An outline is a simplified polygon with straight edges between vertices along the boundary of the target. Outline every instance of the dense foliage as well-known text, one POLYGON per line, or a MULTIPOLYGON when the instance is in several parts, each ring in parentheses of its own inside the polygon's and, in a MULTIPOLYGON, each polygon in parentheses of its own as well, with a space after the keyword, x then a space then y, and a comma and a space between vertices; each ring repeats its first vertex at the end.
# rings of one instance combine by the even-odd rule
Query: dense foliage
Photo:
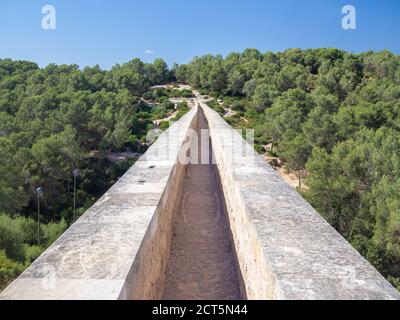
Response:
MULTIPOLYGON (((321 214, 396 286, 400 286, 400 57, 387 51, 352 54, 337 49, 291 50, 278 53, 262 53, 251 48, 241 53, 232 53, 226 57, 209 55, 194 58, 189 64, 176 66, 169 70, 163 60, 156 60, 150 65, 136 59, 105 72, 97 66, 80 69, 75 65, 50 65, 41 69, 35 63, 0 59, 0 288, 17 275, 65 230, 72 221, 73 169, 79 168, 77 199, 77 215, 84 212, 135 160, 116 162, 108 160, 107 154, 129 150, 140 154, 146 150, 145 135, 154 122, 174 113, 180 118, 189 108, 184 102, 175 107, 169 98, 193 96, 191 91, 151 86, 175 80, 189 84, 215 99, 208 103, 233 126, 255 128, 256 149, 263 153, 267 144, 271 146, 270 155, 279 157, 286 167, 304 178, 306 186, 299 190, 321 214), (37 202, 35 190, 39 185, 44 189, 44 196, 41 200, 41 245, 37 246, 37 202)), ((167 127, 169 122, 159 122, 161 128, 167 127)))
POLYGON ((304 195, 319 212, 395 285, 400 289, 400 87, 400 57, 387 51, 353 54, 335 49, 323 49, 307 50, 293 49, 278 53, 262 53, 253 49, 248 49, 241 53, 231 53, 227 57, 208 55, 194 58, 191 63, 176 67, 175 73, 178 80, 198 88, 201 92, 223 100, 222 106, 214 101, 213 107, 223 114, 225 106, 236 112, 227 119, 234 126, 255 128, 257 149, 262 150, 261 145, 272 143, 272 154, 280 157, 288 169, 306 175, 306 189, 302 191, 304 195))
MULTIPOLYGON (((145 64, 137 58, 123 65, 116 65, 109 71, 105 71, 96 66, 79 69, 77 65, 50 65, 40 69, 35 63, 2 59, 0 66, 0 289, 30 263, 68 227, 73 218, 73 170, 78 167, 80 174, 77 178, 77 215, 81 214, 128 169, 135 159, 116 162, 108 161, 107 154, 128 150, 141 154, 147 147, 145 139, 148 129, 153 128, 153 120, 161 118, 175 110, 173 105, 168 100, 168 96, 180 96, 178 90, 150 89, 153 85, 169 82, 173 75, 163 60, 156 60, 151 64, 145 64), (34 191, 40 186, 45 192, 40 201, 41 208, 40 247, 37 240, 37 196, 34 191)), ((184 104, 177 113, 181 115, 186 111, 184 104)), ((183 91, 182 95, 189 96, 188 92, 183 91)))

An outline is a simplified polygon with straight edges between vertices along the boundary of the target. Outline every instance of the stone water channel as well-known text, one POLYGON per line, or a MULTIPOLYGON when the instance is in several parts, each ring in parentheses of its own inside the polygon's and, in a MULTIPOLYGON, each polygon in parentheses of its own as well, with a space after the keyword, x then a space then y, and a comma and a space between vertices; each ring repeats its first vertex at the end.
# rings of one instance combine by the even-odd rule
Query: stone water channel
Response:
MULTIPOLYGON (((219 177, 217 166, 211 163, 212 146, 210 142, 209 147, 209 164, 201 164, 201 151, 199 147, 197 164, 189 164, 183 180, 182 195, 174 219, 169 259, 167 265, 163 299, 241 299, 238 269, 230 234, 226 211, 226 207, 219 177)), ((206 139, 200 134, 201 129, 208 129, 207 122, 202 111, 199 111, 196 130, 200 141, 199 146, 203 145, 200 139, 206 139)))
MULTIPOLYGON (((400 299, 398 291, 372 266, 292 188, 219 115, 200 99, 195 107, 176 122, 152 144, 145 154, 82 216, 11 284, 0 295, 0 299, 55 300, 81 299, 85 300, 168 299, 268 299, 276 300, 329 299, 347 300, 352 299, 400 299), (218 164, 188 164, 176 160, 188 155, 195 159, 195 153, 185 147, 193 143, 192 129, 198 130, 209 127, 212 146, 202 150, 212 150, 218 164)), ((207 136, 202 142, 211 141, 207 136)))

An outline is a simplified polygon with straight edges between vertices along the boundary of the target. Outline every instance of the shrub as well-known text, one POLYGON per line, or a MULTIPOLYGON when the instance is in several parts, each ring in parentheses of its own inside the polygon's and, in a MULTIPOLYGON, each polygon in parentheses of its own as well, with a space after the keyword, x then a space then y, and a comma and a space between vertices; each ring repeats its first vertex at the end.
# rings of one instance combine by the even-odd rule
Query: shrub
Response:
POLYGON ((159 129, 164 130, 164 131, 168 129, 169 127, 169 121, 162 121, 161 123, 160 121, 159 128, 159 129))
POLYGON ((231 105, 231 109, 235 111, 239 111, 243 112, 247 110, 245 109, 244 105, 239 102, 235 102, 231 105))
POLYGON ((219 103, 214 100, 211 101, 207 103, 209 107, 210 107, 217 112, 222 116, 226 113, 225 112, 223 108, 223 107, 220 106, 219 103))
POLYGON ((65 220, 62 220, 58 223, 49 223, 45 225, 42 226, 44 237, 45 244, 48 246, 52 244, 55 240, 57 240, 60 235, 66 230, 68 226, 65 220))
POLYGON ((24 238, 23 234, 18 226, 12 218, 4 214, 0 214, 0 249, 4 250, 7 256, 12 259, 20 261, 24 260, 23 259, 23 250, 22 246, 24 238))
POLYGON ((35 245, 31 245, 33 246, 26 244, 23 245, 24 257, 24 261, 26 265, 29 265, 30 264, 40 256, 43 251, 43 248, 39 246, 35 245))
POLYGON ((13 261, 8 258, 5 251, 4 250, 0 250, 0 291, 4 288, 16 277, 22 272, 24 268, 22 264, 17 263, 13 261))
POLYGON ((22 217, 18 217, 14 219, 13 223, 15 223, 16 227, 16 228, 20 230, 23 236, 23 242, 26 243, 31 244, 29 245, 37 244, 37 221, 31 218, 22 217))

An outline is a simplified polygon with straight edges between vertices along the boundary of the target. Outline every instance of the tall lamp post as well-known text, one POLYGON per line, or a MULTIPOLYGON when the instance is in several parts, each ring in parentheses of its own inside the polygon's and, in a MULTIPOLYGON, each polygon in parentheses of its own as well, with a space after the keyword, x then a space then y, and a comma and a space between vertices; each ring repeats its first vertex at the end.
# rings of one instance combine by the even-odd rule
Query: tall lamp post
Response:
POLYGON ((79 177, 79 171, 78 169, 74 169, 73 171, 74 183, 74 191, 73 208, 73 222, 75 222, 76 216, 76 179, 78 175, 79 177))
POLYGON ((37 229, 37 238, 38 246, 40 246, 40 198, 43 197, 44 193, 42 188, 40 187, 39 187, 36 189, 37 199, 38 210, 37 219, 38 224, 37 229))

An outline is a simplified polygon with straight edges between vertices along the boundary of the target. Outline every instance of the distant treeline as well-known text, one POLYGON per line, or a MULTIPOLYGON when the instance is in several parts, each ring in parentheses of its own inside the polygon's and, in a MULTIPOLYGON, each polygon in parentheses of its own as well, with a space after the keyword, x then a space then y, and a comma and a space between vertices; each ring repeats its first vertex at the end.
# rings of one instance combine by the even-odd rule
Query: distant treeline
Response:
MULTIPOLYGON (((187 83, 216 98, 223 99, 224 105, 237 112, 227 119, 234 126, 255 128, 257 149, 262 150, 261 145, 272 144, 272 155, 280 156, 287 168, 305 178, 307 188, 301 191, 314 207, 363 255, 400 290, 400 57, 387 51, 354 54, 335 49, 323 49, 307 50, 293 49, 277 53, 268 52, 263 54, 254 49, 248 49, 241 53, 232 53, 225 57, 209 55, 194 58, 189 64, 176 66, 174 71, 178 81, 187 83)), ((222 107, 216 102, 210 104, 223 114, 222 107)))

